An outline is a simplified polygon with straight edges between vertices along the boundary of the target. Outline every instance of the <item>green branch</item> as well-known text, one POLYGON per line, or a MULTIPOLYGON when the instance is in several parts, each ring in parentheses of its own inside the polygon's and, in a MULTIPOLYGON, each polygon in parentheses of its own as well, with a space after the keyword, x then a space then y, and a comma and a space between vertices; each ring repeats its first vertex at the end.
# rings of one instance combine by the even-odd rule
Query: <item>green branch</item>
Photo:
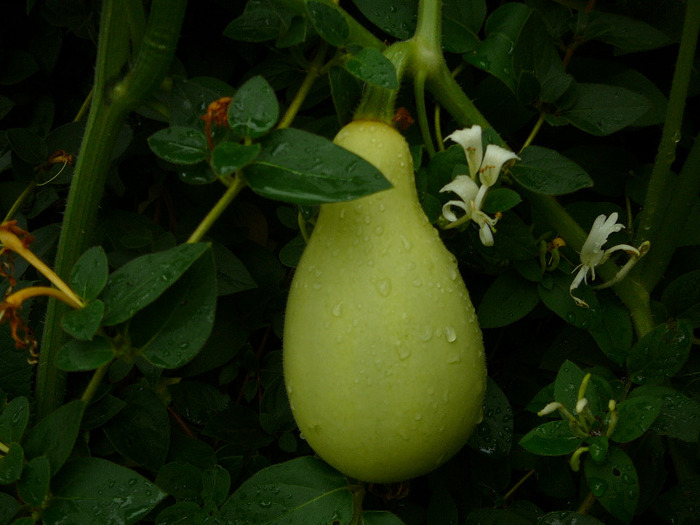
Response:
MULTIPOLYGON (((70 190, 59 243, 55 269, 59 276, 66 279, 78 258, 89 247, 110 164, 112 152, 121 128, 128 113, 157 88, 171 63, 186 7, 186 0, 153 0, 149 20, 133 67, 123 79, 119 81, 119 75, 128 60, 129 36, 124 30, 126 23, 126 13, 118 0, 107 0, 103 3, 97 57, 94 92, 91 109, 70 190)), ((37 374, 36 393, 38 417, 42 418, 62 403, 66 377, 54 366, 55 354, 65 338, 60 323, 65 308, 51 300, 48 307, 37 374)))

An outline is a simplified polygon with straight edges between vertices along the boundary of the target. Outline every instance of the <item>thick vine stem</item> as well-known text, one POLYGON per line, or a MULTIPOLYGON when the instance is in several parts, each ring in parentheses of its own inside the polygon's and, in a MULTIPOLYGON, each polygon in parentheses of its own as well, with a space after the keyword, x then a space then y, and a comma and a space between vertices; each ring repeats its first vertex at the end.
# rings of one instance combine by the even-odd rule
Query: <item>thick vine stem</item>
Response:
MULTIPOLYGON (((126 14, 117 0, 106 0, 102 8, 93 99, 86 129, 68 198, 65 216, 61 231, 55 268, 58 275, 65 278, 79 257, 89 246, 108 172, 112 152, 120 130, 128 113, 157 88, 171 63, 186 7, 186 0, 156 0, 152 2, 149 20, 133 67, 122 80, 118 80, 119 72, 127 62, 129 45, 128 33, 124 31, 126 14)), ((62 403, 66 377, 54 366, 55 354, 62 342, 64 336, 59 322, 66 308, 51 300, 48 307, 37 374, 36 393, 38 415, 41 419, 62 403)))

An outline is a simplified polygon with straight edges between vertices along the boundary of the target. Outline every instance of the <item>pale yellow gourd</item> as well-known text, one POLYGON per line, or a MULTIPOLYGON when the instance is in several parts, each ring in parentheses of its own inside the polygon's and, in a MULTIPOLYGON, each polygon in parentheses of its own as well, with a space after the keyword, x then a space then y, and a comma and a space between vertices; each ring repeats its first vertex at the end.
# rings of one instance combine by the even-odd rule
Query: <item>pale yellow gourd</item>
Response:
POLYGON ((394 188, 349 202, 322 205, 317 223, 294 276, 288 300, 284 332, 284 372, 289 402, 303 437, 321 458, 348 476, 367 482, 398 482, 426 473, 444 463, 464 445, 481 416, 486 374, 482 337, 473 307, 455 261, 422 211, 415 188, 411 155, 403 136, 387 124, 371 121, 354 121, 338 132, 335 143, 363 157, 381 171, 394 188))

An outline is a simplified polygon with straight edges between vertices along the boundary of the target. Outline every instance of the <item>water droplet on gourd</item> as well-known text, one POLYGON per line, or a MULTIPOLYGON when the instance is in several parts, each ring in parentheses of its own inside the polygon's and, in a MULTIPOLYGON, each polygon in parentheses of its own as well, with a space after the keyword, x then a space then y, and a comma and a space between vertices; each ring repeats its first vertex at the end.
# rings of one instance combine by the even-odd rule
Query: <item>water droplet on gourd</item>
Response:
POLYGON ((411 248, 411 244, 409 240, 405 237, 402 235, 400 235, 400 237, 403 247, 405 251, 409 251, 411 248))
POLYGON ((454 328, 450 327, 445 327, 445 332, 446 338, 448 342, 454 342, 457 338, 456 332, 455 332, 454 328))
POLYGON ((384 230, 385 229, 381 226, 377 226, 375 229, 375 234, 379 236, 380 236, 383 234, 384 230))
POLYGON ((390 295, 392 286, 389 278, 378 279, 374 284, 374 285, 378 292, 382 297, 387 297, 390 295))
POLYGON ((420 287, 422 284, 422 280, 419 278, 417 278, 412 281, 413 286, 418 287, 420 287))
POLYGON ((340 317, 342 313, 342 301, 333 306, 332 311, 332 315, 336 317, 340 317))
POLYGON ((455 364, 460 362, 461 361, 461 357, 459 353, 454 353, 448 357, 448 364, 455 364))
POLYGON ((422 341, 426 342, 431 340, 432 338, 433 332, 430 328, 426 328, 422 335, 421 336, 422 341))

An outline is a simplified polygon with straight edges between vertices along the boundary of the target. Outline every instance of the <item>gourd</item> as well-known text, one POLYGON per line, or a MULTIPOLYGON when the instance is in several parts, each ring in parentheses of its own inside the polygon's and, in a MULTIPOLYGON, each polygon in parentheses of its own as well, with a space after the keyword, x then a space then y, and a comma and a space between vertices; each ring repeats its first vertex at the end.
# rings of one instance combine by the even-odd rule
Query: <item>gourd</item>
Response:
POLYGON ((363 481, 386 483, 406 480, 433 470, 455 454, 465 443, 481 416, 486 377, 483 343, 475 312, 455 261, 424 214, 417 197, 409 148, 402 135, 390 126, 378 121, 353 121, 340 131, 333 142, 373 163, 394 187, 350 202, 323 204, 315 227, 298 266, 290 290, 286 312, 283 348, 284 377, 291 409, 303 437, 320 457, 344 474, 363 481))

